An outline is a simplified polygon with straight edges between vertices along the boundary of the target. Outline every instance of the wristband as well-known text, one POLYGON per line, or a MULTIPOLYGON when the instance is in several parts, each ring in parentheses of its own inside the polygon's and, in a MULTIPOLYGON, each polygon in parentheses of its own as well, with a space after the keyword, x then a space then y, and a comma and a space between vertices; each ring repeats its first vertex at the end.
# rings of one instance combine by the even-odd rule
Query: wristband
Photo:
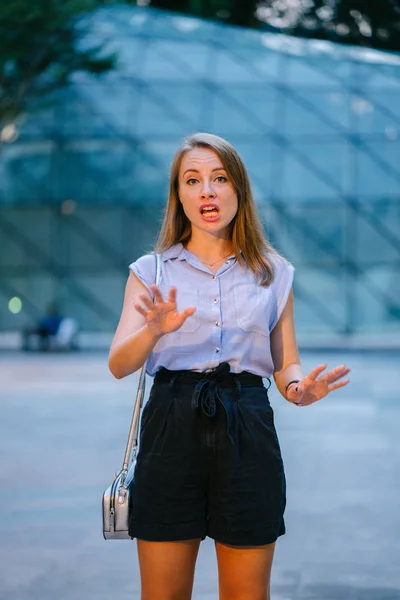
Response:
POLYGON ((293 380, 288 383, 285 388, 285 393, 286 393, 290 385, 294 383, 298 383, 301 381, 299 380, 295 379, 297 380, 293 380))

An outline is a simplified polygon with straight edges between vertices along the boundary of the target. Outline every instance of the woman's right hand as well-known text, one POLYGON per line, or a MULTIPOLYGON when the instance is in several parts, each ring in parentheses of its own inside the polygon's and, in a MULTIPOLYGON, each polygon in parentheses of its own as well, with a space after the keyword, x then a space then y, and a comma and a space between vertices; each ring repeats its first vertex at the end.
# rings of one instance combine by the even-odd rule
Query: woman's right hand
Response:
POLYGON ((169 292, 168 300, 164 300, 160 291, 156 285, 152 284, 150 286, 154 294, 155 303, 145 294, 140 294, 139 297, 145 308, 136 302, 133 307, 145 318, 147 327, 154 336, 160 337, 167 333, 170 333, 180 328, 187 318, 194 314, 196 309, 193 305, 185 309, 180 313, 177 312, 176 299, 177 289, 172 286, 169 292))

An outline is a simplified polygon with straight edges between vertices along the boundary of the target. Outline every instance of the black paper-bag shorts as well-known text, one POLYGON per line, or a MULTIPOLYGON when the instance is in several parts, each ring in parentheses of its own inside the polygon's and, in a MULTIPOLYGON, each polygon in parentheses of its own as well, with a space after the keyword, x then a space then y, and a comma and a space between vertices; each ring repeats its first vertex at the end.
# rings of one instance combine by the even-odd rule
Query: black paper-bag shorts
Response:
POLYGON ((261 377, 245 372, 238 374, 230 373, 229 363, 222 363, 212 372, 172 371, 163 368, 157 372, 148 401, 142 412, 139 449, 134 479, 131 484, 129 526, 129 536, 150 541, 174 541, 210 537, 222 543, 241 546, 251 546, 271 543, 285 533, 284 513, 286 502, 286 483, 280 448, 274 424, 273 410, 269 403, 268 392, 261 377))

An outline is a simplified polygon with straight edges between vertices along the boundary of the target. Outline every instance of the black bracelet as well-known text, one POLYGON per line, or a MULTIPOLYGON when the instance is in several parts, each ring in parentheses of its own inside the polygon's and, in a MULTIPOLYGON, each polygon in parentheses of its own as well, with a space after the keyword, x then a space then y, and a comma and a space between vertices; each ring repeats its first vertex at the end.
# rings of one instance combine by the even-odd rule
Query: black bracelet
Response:
POLYGON ((299 380, 294 380, 290 381, 286 386, 285 389, 285 393, 286 393, 290 385, 294 383, 298 383, 301 381, 299 380))

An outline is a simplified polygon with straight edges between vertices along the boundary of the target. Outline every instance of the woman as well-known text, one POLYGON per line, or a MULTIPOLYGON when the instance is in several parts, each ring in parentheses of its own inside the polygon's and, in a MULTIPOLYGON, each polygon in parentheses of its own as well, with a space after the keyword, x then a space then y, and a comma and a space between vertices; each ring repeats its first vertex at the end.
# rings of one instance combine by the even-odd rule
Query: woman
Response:
POLYGON ((143 600, 187 600, 191 598, 196 559, 201 540, 207 535, 215 540, 219 579, 219 600, 268 600, 271 568, 276 538, 284 534, 285 476, 273 415, 262 379, 273 375, 280 394, 297 406, 309 405, 349 382, 343 378, 351 371, 344 364, 322 375, 327 365, 319 365, 305 377, 301 367, 294 331, 292 283, 294 268, 271 247, 262 232, 245 167, 235 149, 226 141, 212 134, 198 133, 186 139, 175 155, 171 170, 169 199, 156 251, 162 255, 162 278, 158 288, 154 285, 156 268, 155 255, 144 255, 131 265, 121 317, 110 351, 109 367, 117 379, 137 371, 148 358, 147 372, 156 378, 142 416, 140 446, 131 494, 130 535, 137 538, 143 600))

